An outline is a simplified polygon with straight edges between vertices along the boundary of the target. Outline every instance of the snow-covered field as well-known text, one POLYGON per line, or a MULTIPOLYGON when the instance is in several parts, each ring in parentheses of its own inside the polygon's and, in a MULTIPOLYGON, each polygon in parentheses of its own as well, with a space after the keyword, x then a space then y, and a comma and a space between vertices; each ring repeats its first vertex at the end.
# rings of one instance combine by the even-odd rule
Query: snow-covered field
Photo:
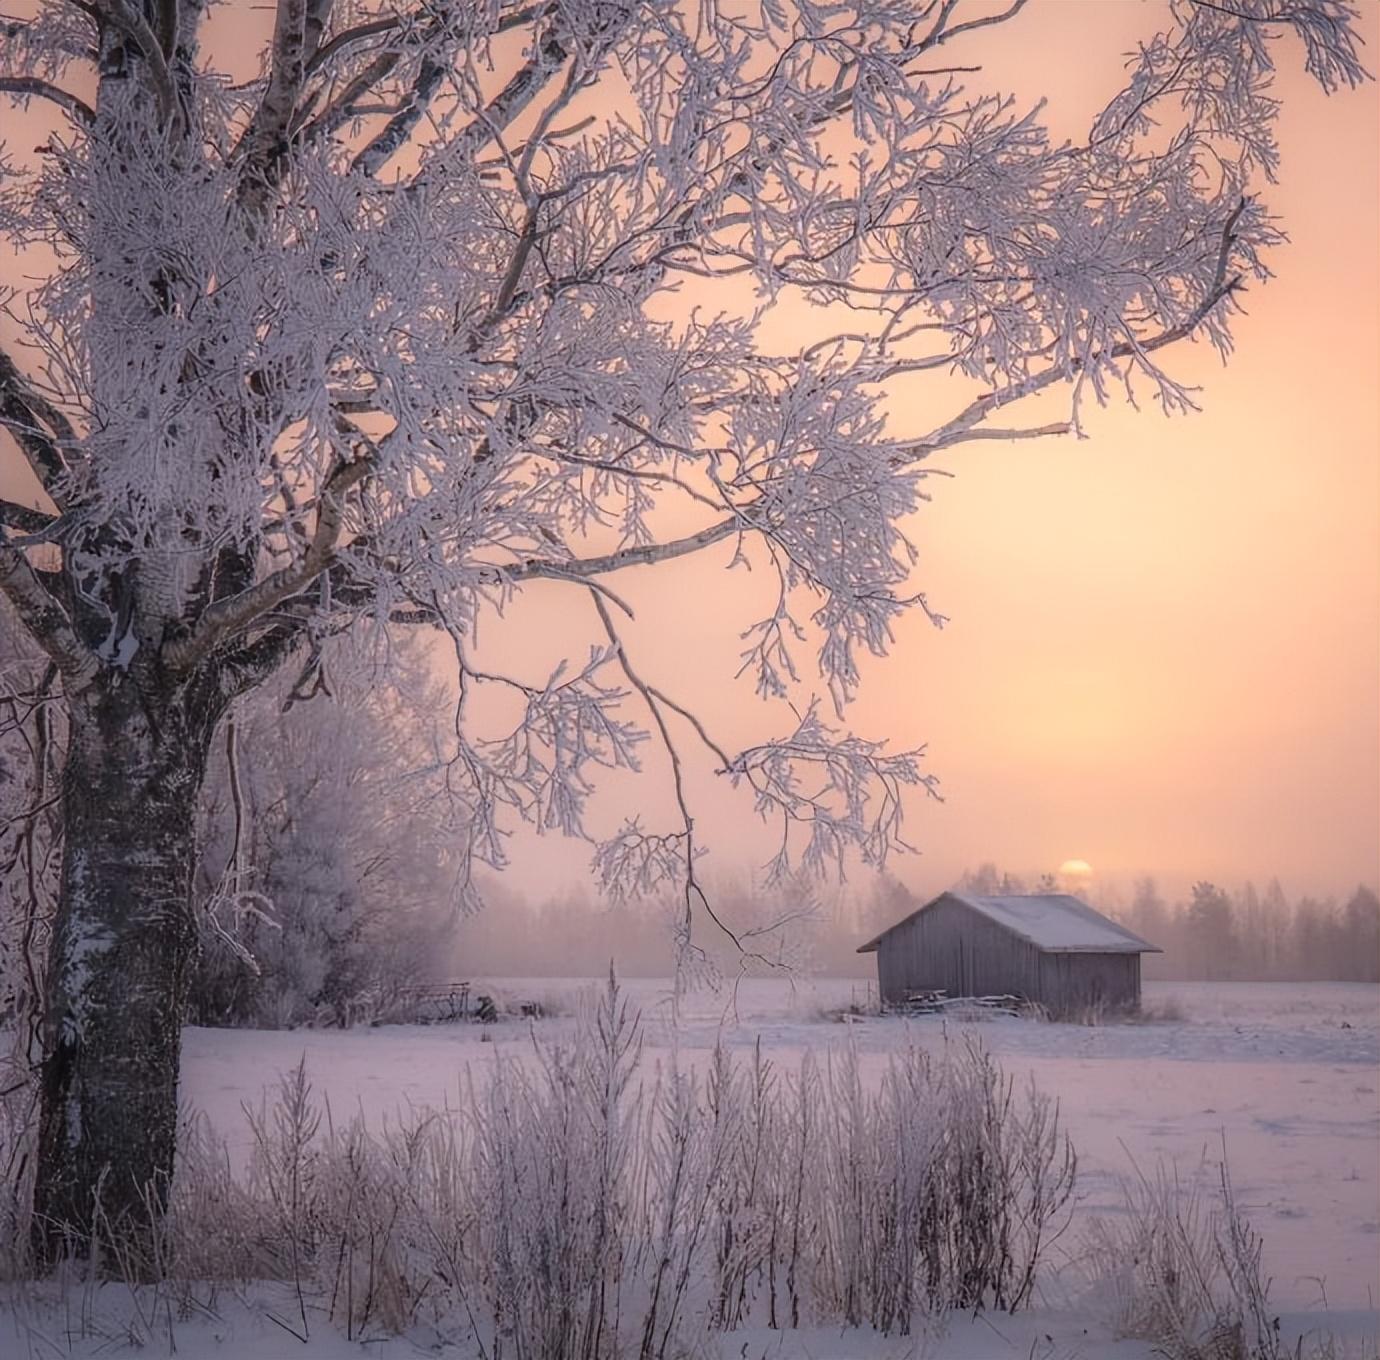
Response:
MULTIPOLYGON (((1188 1174, 1226 1147, 1234 1185, 1264 1239, 1277 1304, 1370 1307, 1380 1302, 1380 991, 1365 984, 1147 983, 1146 1009, 1177 1009, 1183 1020, 1089 1027, 997 1017, 964 1025, 935 1018, 859 1018, 844 1025, 828 1013, 868 997, 866 985, 847 981, 751 979, 715 991, 697 987, 676 999, 668 982, 634 979, 621 984, 642 1006, 649 1051, 707 1052, 718 1041, 746 1048, 759 1039, 778 1061, 792 1066, 804 1050, 851 1042, 878 1067, 898 1044, 938 1046, 964 1032, 976 1034, 1008 1071, 1057 1097, 1080 1158, 1080 1213, 1108 1211, 1118 1203, 1120 1178, 1165 1162, 1188 1174)), ((458 1100, 463 1069, 530 1044, 531 1022, 507 1019, 495 1024, 281 1032, 188 1030, 185 1042, 184 1097, 236 1146, 247 1148, 250 1134, 241 1109, 305 1054, 312 1081, 338 1114, 361 1110, 373 1120, 422 1107, 441 1108, 458 1100)), ((476 985, 510 1001, 536 999, 566 1013, 536 1023, 535 1032, 554 1037, 569 1026, 580 992, 596 982, 513 979, 476 985)))
MULTIPOLYGON (((1227 1152, 1238 1200, 1262 1235, 1273 1303, 1296 1330, 1324 1324, 1349 1337, 1349 1354, 1374 1354, 1380 1271, 1380 988, 1343 984, 1147 984, 1146 1007, 1183 1017, 1168 1021, 1086 1027, 997 1017, 964 1024, 933 1018, 837 1018, 838 1010, 867 999, 865 985, 844 981, 752 979, 720 990, 696 989, 674 998, 667 982, 632 980, 623 986, 642 1008, 648 1056, 697 1061, 718 1041, 743 1049, 760 1041, 772 1058, 790 1068, 805 1051, 855 1044, 866 1072, 880 1072, 888 1053, 905 1043, 934 1048, 975 1033, 1009 1072, 1056 1097, 1080 1157, 1076 1219, 1060 1248, 1076 1256, 1082 1228, 1092 1217, 1119 1212, 1121 1178, 1171 1163, 1186 1180, 1227 1152)), ((359 1111, 376 1126, 424 1107, 441 1108, 461 1100, 462 1077, 503 1054, 530 1053, 533 1031, 554 1040, 570 1029, 584 982, 543 979, 476 983, 506 1002, 539 998, 551 1015, 536 1023, 506 1018, 493 1025, 400 1026, 342 1031, 268 1032, 188 1030, 185 1043, 183 1095, 228 1142, 233 1159, 248 1150, 249 1133, 244 1111, 304 1056, 313 1085, 338 1118, 359 1111)), ((815 1332, 725 1339, 723 1353, 774 1356, 917 1356, 986 1360, 1011 1355, 1066 1360, 1138 1360, 1151 1354, 1145 1343, 1111 1342, 1079 1288, 1084 1276, 1074 1262, 1051 1278, 1034 1313, 952 1324, 942 1338, 899 1341, 815 1332)), ((305 1348, 277 1329, 244 1316, 237 1327, 203 1321, 180 1330, 179 1354, 334 1356, 334 1349, 305 1348)), ((33 1354, 66 1353, 29 1333, 21 1332, 33 1354)), ((386 1354, 414 1354, 412 1342, 398 1341, 386 1354)))

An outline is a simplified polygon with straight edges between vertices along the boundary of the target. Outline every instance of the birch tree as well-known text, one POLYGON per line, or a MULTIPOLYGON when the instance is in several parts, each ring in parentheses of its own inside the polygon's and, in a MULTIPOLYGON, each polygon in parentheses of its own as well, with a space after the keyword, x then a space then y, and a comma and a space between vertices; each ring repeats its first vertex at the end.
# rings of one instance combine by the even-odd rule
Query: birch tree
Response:
MULTIPOLYGON (((786 828, 778 869, 857 851, 876 864, 898 840, 903 790, 925 783, 916 759, 842 732, 828 704, 803 707, 784 736, 730 752, 694 716, 693 697, 654 687, 623 642, 619 575, 696 553, 775 574, 775 605, 746 633, 744 669, 762 696, 782 699, 809 667, 839 711, 857 688, 859 652, 883 653, 898 615, 924 606, 906 533, 932 454, 978 440, 1051 438, 1077 429, 1080 404, 1138 387, 1171 411, 1191 405, 1166 352, 1193 336, 1228 352, 1236 298, 1281 236, 1256 190, 1276 171, 1272 58, 1283 36, 1328 90, 1363 79, 1346 0, 1171 0, 1154 14, 1117 94, 1075 144, 1055 143, 1035 108, 986 91, 974 70, 996 25, 1039 23, 1038 5, 967 0, 276 0, 255 67, 236 66, 252 18, 195 0, 36 0, 22 17, 0 18, 0 98, 8 146, 0 228, 49 267, 10 296, 0 372, 0 428, 37 483, 34 496, 0 504, 0 588, 58 674, 68 725, 60 899, 47 971, 36 1246, 44 1259, 100 1230, 137 1232, 156 1216, 173 1167, 180 1019, 195 932, 189 910, 196 796, 226 706, 287 664, 309 669, 324 638, 386 623, 444 629, 467 697, 482 686, 512 690, 524 718, 502 742, 457 737, 452 784, 469 803, 469 855, 501 861, 504 816, 578 833, 598 768, 636 766, 640 740, 708 742, 720 772, 786 828), (560 583, 591 620, 590 650, 551 680, 479 669, 473 644, 478 620, 537 581, 560 583), (760 312, 785 301, 818 304, 821 328, 784 353, 759 340, 760 312), (928 397, 889 419, 887 387, 927 374, 951 378, 949 404, 928 397), (1057 420, 1021 414, 1039 393, 1061 394, 1057 420), (697 311, 697 294, 737 302, 697 311)), ((693 823, 675 756, 676 823, 626 826, 595 852, 606 884, 679 885, 689 912, 695 899, 693 823)))

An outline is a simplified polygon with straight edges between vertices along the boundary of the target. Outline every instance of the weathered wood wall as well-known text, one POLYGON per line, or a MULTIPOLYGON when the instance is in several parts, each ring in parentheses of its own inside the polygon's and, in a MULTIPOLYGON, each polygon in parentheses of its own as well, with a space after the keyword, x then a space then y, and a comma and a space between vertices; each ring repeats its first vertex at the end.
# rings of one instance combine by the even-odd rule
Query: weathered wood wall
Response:
POLYGON ((1045 953, 1040 957, 1040 995, 1037 999, 1054 1014, 1103 1005, 1114 1007, 1138 1005, 1140 998, 1140 955, 1136 953, 1045 953))
POLYGON ((1138 954, 1088 953, 1044 953, 952 898, 944 898, 890 932, 877 947, 879 986, 884 1002, 898 1002, 917 991, 944 990, 951 996, 1011 994, 1036 1002, 1057 1014, 1101 1004, 1118 1006, 1138 1003, 1140 995, 1140 959, 1138 954))

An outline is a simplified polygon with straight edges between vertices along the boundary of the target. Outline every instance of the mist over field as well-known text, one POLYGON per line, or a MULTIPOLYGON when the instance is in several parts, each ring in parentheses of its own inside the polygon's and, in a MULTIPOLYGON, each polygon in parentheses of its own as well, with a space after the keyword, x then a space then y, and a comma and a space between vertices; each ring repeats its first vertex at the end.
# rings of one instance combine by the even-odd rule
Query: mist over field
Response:
MULTIPOLYGON (((1149 875, 1126 888, 1075 888, 1093 906, 1164 951, 1143 957, 1144 976, 1156 979, 1380 982, 1380 904, 1373 889, 1361 884, 1346 900, 1288 895, 1277 881, 1228 889, 1202 881, 1180 896, 1168 896, 1149 875)), ((456 924, 453 964, 458 976, 597 976, 611 960, 625 976, 661 977, 673 970, 675 901, 609 905, 578 886, 562 897, 532 900, 518 895, 499 881, 485 887, 493 908, 456 924)), ((856 948, 944 890, 918 894, 894 879, 856 875, 843 885, 802 881, 770 892, 728 879, 711 887, 715 909, 734 932, 752 932, 752 947, 765 958, 745 965, 758 972, 775 963, 809 976, 875 978, 875 957, 857 954, 856 948)), ((1041 878, 1022 878, 984 865, 950 886, 978 893, 1039 891, 1041 878)), ((700 943, 729 975, 745 963, 730 940, 707 931, 700 943)))

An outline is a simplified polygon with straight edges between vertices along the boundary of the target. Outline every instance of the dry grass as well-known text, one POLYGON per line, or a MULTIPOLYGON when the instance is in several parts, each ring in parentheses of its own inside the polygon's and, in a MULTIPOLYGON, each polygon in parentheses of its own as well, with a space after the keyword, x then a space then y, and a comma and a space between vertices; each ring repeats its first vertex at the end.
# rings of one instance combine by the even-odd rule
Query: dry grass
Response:
POLYGON ((1095 1221, 1088 1235, 1088 1258, 1115 1335, 1149 1341, 1162 1360, 1341 1360, 1342 1344, 1324 1332, 1288 1341, 1269 1302, 1270 1282, 1261 1269, 1262 1242, 1235 1197, 1224 1148, 1214 1183, 1199 1176, 1186 1183, 1161 1167, 1152 1178, 1139 1173, 1124 1186, 1125 1212, 1120 1218, 1095 1221))
MULTIPOLYGON (((612 984, 566 1046, 536 1041, 532 1061, 501 1059, 469 1082, 461 1111, 422 1117, 387 1131, 333 1123, 302 1067, 283 1077, 275 1099, 250 1115, 254 1151, 240 1173, 202 1122, 187 1125, 167 1223, 140 1260, 130 1250, 97 1263, 107 1276, 142 1285, 131 1326, 150 1340, 179 1316, 213 1307, 217 1292, 265 1279, 283 1282, 292 1306, 273 1320, 300 1337, 324 1318, 351 1339, 396 1335, 420 1327, 480 1351, 567 1360, 629 1356, 665 1360, 697 1349, 709 1334, 741 1326, 862 1325, 908 1335, 918 1319, 954 1308, 1018 1308, 1028 1300, 1042 1259, 1067 1222, 1075 1161, 1052 1104, 1032 1088, 1018 1090, 977 1044, 958 1045, 937 1060, 917 1050, 898 1053, 875 1088, 866 1087, 850 1046, 785 1070, 758 1049, 747 1056, 718 1048, 703 1071, 642 1059, 640 1024, 612 984)), ((20 1213, 8 1225, 11 1264, 21 1266, 28 1231, 20 1213)))
POLYGON ((1030 1005, 1023 1011, 1035 1018, 1088 1027, 1101 1027, 1115 1025, 1147 1025, 1184 1022, 1187 1017, 1180 1003, 1172 997, 1152 1003, 1118 1004, 1094 1003, 1051 1016, 1042 1006, 1030 1005))
MULTIPOLYGON (((1018 1091, 977 1043, 958 1044, 936 1059, 915 1050, 896 1054, 878 1084, 866 1084, 849 1045, 786 1069, 763 1054, 716 1050, 704 1071, 643 1059, 639 1022, 612 985, 563 1046, 536 1039, 529 1062, 499 1059, 468 1084, 462 1109, 381 1131, 334 1123, 302 1066, 284 1075, 273 1099, 248 1112, 253 1152, 238 1170, 203 1119, 187 1121, 169 1218, 145 1252, 116 1247, 95 1263, 72 1261, 51 1282, 25 1282, 31 1094, 20 1089, 0 1101, 0 1161, 9 1171, 0 1217, 0 1263, 12 1284, 5 1301, 42 1328, 120 1345, 166 1345, 184 1319, 215 1312, 229 1294, 298 1338, 327 1326, 357 1341, 415 1332, 480 1356, 661 1360, 697 1354, 715 1333, 746 1326, 860 1325, 915 1338, 951 1309, 1022 1307, 1067 1220, 1075 1162, 1052 1105, 1031 1087, 1018 1091)), ((1163 1360, 1351 1360, 1358 1353, 1323 1333, 1288 1342, 1275 1325, 1257 1237, 1236 1200, 1224 1162, 1215 1179, 1184 1182, 1165 1170, 1127 1182, 1124 1213, 1094 1224, 1084 1245, 1113 1332, 1148 1341, 1163 1360)))

